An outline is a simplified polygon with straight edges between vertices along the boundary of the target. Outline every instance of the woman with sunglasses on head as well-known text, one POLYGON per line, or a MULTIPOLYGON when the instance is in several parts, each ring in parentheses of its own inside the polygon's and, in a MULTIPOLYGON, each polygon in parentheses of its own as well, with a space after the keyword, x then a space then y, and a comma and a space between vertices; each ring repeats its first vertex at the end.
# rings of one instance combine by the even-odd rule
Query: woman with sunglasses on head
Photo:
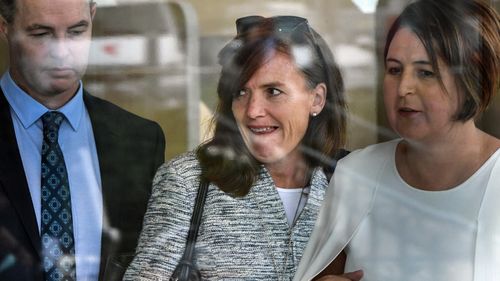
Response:
POLYGON ((344 145, 346 112, 341 74, 326 43, 308 24, 306 19, 289 16, 265 18, 256 16, 237 19, 237 35, 219 52, 219 60, 222 67, 218 88, 218 105, 213 119, 214 137, 194 151, 180 156, 160 168, 155 179, 152 194, 135 258, 128 269, 125 280, 169 280, 183 255, 200 181, 209 183, 194 250, 194 263, 204 280, 291 280, 297 267, 313 227, 337 156, 343 152, 340 148, 344 145))
MULTIPOLYGON (((499 89, 500 79, 500 29, 499 16, 492 7, 480 0, 420 0, 408 5, 389 30, 385 50, 384 100, 389 123, 401 138, 353 152, 339 163, 318 219, 318 223, 294 280, 310 280, 320 273, 340 273, 361 268, 364 273, 363 281, 384 280, 483 281, 500 280, 500 140, 476 128, 474 121, 485 109, 499 89)), ((342 280, 332 275, 317 280, 342 280)))

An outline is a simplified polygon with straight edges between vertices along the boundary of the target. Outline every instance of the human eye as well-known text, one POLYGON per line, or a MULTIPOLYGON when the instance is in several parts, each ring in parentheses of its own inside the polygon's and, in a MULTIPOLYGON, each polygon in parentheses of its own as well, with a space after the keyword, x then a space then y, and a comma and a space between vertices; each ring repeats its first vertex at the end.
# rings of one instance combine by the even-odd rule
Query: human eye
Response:
POLYGON ((269 88, 268 87, 267 92, 268 94, 273 97, 278 96, 284 92, 276 88, 271 88, 273 87, 269 88))
POLYGON ((69 33, 72 36, 78 36, 82 34, 86 31, 86 28, 76 28, 69 30, 68 34, 69 33))
POLYGON ((233 96, 233 98, 235 98, 236 99, 244 96, 247 95, 248 91, 245 89, 240 89, 240 90, 236 92, 233 96))
POLYGON ((34 38, 41 38, 48 37, 50 34, 50 32, 44 30, 40 30, 38 31, 34 31, 29 34, 29 36, 33 37, 34 38))
POLYGON ((390 75, 397 75, 401 74, 402 70, 401 71, 401 67, 397 66, 387 66, 386 69, 386 73, 390 75))
POLYGON ((418 76, 422 78, 432 78, 436 77, 436 76, 435 72, 428 70, 424 69, 420 69, 419 71, 418 69, 418 76))

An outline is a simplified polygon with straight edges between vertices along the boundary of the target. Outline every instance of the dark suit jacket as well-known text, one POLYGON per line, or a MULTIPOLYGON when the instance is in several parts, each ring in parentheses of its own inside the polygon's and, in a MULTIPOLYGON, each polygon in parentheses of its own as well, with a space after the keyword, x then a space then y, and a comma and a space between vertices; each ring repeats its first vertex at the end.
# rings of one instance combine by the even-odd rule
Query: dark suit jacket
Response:
MULTIPOLYGON (((102 183, 104 212, 102 238, 100 280, 119 279, 134 254, 151 190, 152 180, 157 169, 164 161, 165 139, 162 131, 157 123, 136 116, 108 102, 90 95, 84 91, 84 102, 90 116, 97 149, 102 183)), ((5 281, 15 280, 42 281, 41 260, 41 243, 38 228, 27 182, 19 152, 10 114, 9 106, 0 88, 0 280, 5 281)))

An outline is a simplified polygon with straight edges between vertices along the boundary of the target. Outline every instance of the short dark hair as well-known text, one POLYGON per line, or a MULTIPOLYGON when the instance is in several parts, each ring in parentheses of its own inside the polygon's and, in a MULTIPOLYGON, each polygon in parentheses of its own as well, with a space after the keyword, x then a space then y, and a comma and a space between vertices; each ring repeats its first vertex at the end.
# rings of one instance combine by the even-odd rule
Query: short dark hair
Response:
POLYGON ((4 18, 7 23, 12 23, 13 21, 14 16, 15 12, 15 0, 0 0, 0 15, 4 18))
POLYGON ((219 99, 212 123, 214 130, 214 137, 209 141, 198 148, 197 153, 202 169, 203 178, 218 185, 221 190, 237 196, 246 195, 259 173, 260 165, 247 148, 238 129, 232 110, 232 102, 239 91, 253 75, 266 61, 272 53, 281 52, 295 60, 295 64, 305 77, 308 86, 312 89, 320 83, 325 83, 327 91, 325 108, 316 117, 310 118, 308 127, 300 146, 309 167, 327 167, 331 165, 336 152, 345 145, 346 125, 346 107, 343 81, 340 71, 326 42, 308 25, 307 20, 295 17, 287 16, 268 18, 255 16, 238 19, 238 34, 219 52, 219 60, 222 68, 217 90, 219 99), (295 47, 308 50, 311 57, 311 63, 305 64, 298 63, 293 51, 295 47), (243 20, 255 21, 250 28, 242 28, 243 20), (294 22, 298 22, 297 27, 289 24, 294 22))
POLYGON ((418 0, 407 6, 393 24, 388 33, 385 46, 384 60, 387 56, 389 46, 396 32, 403 27, 409 28, 422 42, 431 61, 432 66, 437 73, 440 83, 444 87, 437 65, 438 58, 442 60, 451 70, 458 88, 463 90, 463 95, 459 97, 460 105, 454 119, 458 121, 466 121, 476 117, 486 109, 492 98, 499 91, 500 63, 500 26, 498 13, 484 1, 478 0, 418 0))
MULTIPOLYGON (((0 15, 4 18, 6 22, 10 24, 14 21, 14 17, 16 10, 16 1, 14 0, 0 0, 0 15)), ((89 4, 93 4, 95 0, 89 0, 89 4)))

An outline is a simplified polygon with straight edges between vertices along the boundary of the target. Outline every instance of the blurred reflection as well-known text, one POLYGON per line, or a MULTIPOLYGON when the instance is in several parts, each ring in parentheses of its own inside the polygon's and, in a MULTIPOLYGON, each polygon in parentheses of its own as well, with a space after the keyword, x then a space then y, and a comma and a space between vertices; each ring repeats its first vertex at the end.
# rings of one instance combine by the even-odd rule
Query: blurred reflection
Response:
POLYGON ((217 109, 213 119, 214 137, 194 150, 177 157, 159 169, 157 175, 136 255, 126 274, 125 280, 156 280, 159 275, 174 280, 189 269, 204 280, 291 280, 314 223, 336 159, 345 153, 342 149, 345 140, 346 118, 343 79, 330 50, 323 38, 310 27, 306 19, 294 16, 263 17, 248 16, 236 20, 237 35, 219 52, 219 62, 222 68, 217 88, 218 100, 217 109), (193 206, 199 206, 200 190, 206 194, 202 202, 204 216, 194 215, 193 206), (192 216, 200 218, 199 232, 193 230, 192 216), (184 249, 194 249, 192 254, 184 249))
POLYGON ((166 133, 168 146, 167 158, 180 153, 189 148, 190 138, 195 137, 198 144, 199 121, 197 116, 199 109, 199 96, 191 94, 189 86, 198 80, 189 75, 189 59, 197 53, 189 53, 188 30, 190 22, 197 19, 184 18, 184 7, 174 2, 155 2, 127 3, 101 7, 94 18, 94 35, 90 55, 89 66, 85 82, 90 91, 99 96, 115 102, 137 114, 158 121, 166 133), (195 136, 191 136, 190 128, 193 127, 195 136), (191 116, 195 117, 194 123, 189 120, 191 116))

